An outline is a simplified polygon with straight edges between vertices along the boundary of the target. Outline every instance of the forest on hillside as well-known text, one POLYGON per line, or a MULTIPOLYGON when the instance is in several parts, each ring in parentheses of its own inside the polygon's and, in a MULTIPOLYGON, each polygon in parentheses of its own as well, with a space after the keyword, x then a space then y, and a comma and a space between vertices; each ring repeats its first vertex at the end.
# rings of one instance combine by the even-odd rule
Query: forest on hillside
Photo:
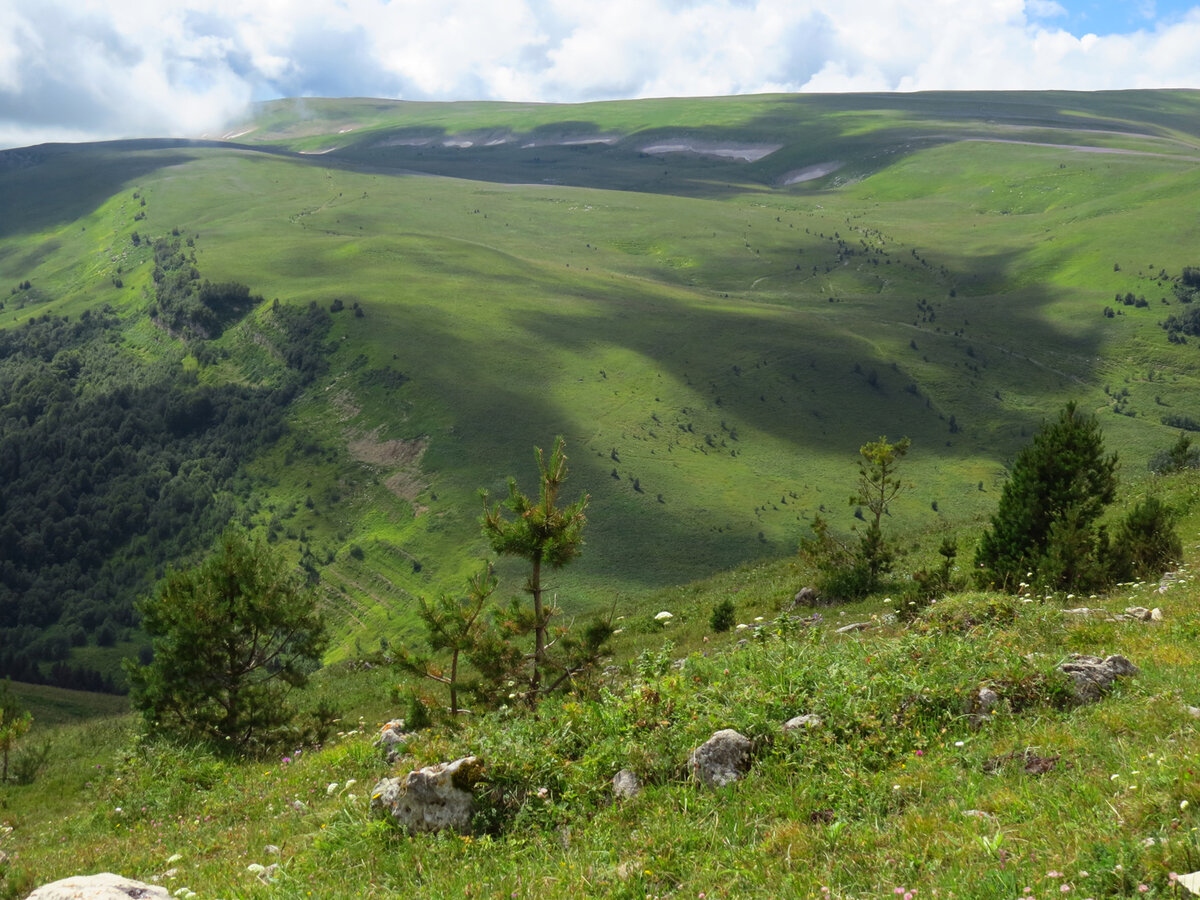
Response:
POLYGON ((210 341, 261 301, 243 285, 203 283, 179 235, 155 242, 155 295, 148 310, 157 325, 185 337, 188 342, 157 361, 144 362, 121 339, 129 323, 108 308, 85 312, 76 319, 45 315, 0 332, 0 676, 77 688, 119 690, 110 676, 68 661, 71 649, 91 642, 106 647, 130 639, 134 624, 133 599, 150 591, 167 564, 203 549, 249 498, 253 484, 243 469, 246 463, 286 434, 284 412, 296 393, 321 370, 330 317, 323 309, 274 303, 260 332, 281 364, 273 377, 249 384, 200 379, 197 366, 183 364, 189 355, 201 363, 217 361, 222 354, 210 341))

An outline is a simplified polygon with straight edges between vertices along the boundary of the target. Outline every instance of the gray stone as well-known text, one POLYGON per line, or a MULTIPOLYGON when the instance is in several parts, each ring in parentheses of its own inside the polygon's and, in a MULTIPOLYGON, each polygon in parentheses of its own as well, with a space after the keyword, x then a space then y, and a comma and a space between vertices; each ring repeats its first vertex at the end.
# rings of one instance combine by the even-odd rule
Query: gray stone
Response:
POLYGON ((384 724, 381 728, 374 741, 374 747, 390 748, 397 743, 405 741, 410 735, 404 731, 404 719, 393 719, 384 724))
POLYGON ((369 808, 375 816, 391 819, 400 827, 412 834, 449 830, 461 833, 469 833, 474 809, 474 801, 471 789, 482 773, 482 765, 476 757, 471 756, 411 772, 403 778, 385 778, 374 786, 369 808))
POLYGON ((708 741, 693 751, 689 758, 689 767, 694 777, 703 784, 714 787, 721 787, 741 779, 750 767, 752 742, 734 729, 724 729, 713 734, 708 741))
POLYGON ((1082 704, 1098 701, 1117 678, 1137 674, 1140 670, 1131 662, 1121 655, 1111 655, 1103 659, 1098 657, 1078 654, 1071 654, 1067 661, 1057 667, 1071 678, 1075 699, 1082 704))
POLYGON ((1130 607, 1125 609, 1125 614, 1134 619, 1142 621, 1150 621, 1152 617, 1152 610, 1142 607, 1130 607))
POLYGON ((1200 707, 1198 707, 1187 705, 1185 707, 1186 711, 1191 718, 1196 719, 1200 719, 1200 707))
POLYGON ((612 779, 613 792, 617 798, 626 800, 633 799, 642 792, 642 783, 636 774, 627 769, 622 769, 612 779))
POLYGON ((871 623, 867 622, 854 622, 836 629, 836 633, 841 634, 846 634, 865 630, 871 627, 871 623))
POLYGON ((1151 609, 1150 621, 1163 621, 1163 614, 1160 608, 1155 608, 1151 609))
POLYGON ((37 888, 26 900, 171 900, 171 895, 165 888, 140 882, 111 873, 100 873, 92 876, 72 876, 37 888))
POLYGON ((813 714, 804 714, 790 719, 781 727, 784 732, 813 728, 818 728, 823 724, 823 720, 819 715, 813 714))
POLYGON ((817 603, 818 599, 818 595, 815 589, 807 585, 794 595, 792 607, 803 606, 811 606, 817 603))
POLYGON ((1062 611, 1063 615, 1086 617, 1094 615, 1106 615, 1106 610, 1084 607, 1079 608, 1065 609, 1062 611))
POLYGON ((968 697, 964 707, 971 726, 977 728, 981 726, 993 712, 1001 701, 1000 695, 990 687, 984 686, 975 691, 968 697))

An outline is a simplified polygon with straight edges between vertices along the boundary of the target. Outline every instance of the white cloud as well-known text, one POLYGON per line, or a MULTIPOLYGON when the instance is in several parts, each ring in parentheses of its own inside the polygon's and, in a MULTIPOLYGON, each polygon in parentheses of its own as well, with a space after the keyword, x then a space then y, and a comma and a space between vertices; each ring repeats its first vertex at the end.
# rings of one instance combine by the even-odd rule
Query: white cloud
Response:
POLYGON ((605 0, 255 0, 182 0, 166 5, 141 0, 9 0, 0 7, 0 142, 66 135, 123 136, 210 132, 252 99, 305 95, 551 101, 783 91, 1200 87, 1200 69, 1194 49, 1200 42, 1200 7, 1119 35, 1074 34, 1066 29, 1067 8, 1056 0, 605 0))

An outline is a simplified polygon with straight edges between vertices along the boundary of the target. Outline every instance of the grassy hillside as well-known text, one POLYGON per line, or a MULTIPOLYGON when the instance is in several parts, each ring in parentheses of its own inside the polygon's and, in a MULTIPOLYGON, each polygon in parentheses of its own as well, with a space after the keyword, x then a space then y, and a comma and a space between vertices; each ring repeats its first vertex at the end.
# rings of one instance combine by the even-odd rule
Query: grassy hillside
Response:
MULTIPOLYGON (((458 588, 486 550, 476 524, 479 486, 500 491, 509 474, 531 486, 534 448, 565 434, 572 468, 568 489, 593 495, 585 554, 554 580, 560 603, 571 609, 638 607, 645 592, 757 560, 787 557, 819 510, 845 531, 854 523, 847 501, 857 447, 881 434, 914 439, 905 474, 915 487, 896 506, 896 519, 913 532, 970 526, 991 512, 1013 453, 1067 398, 1097 412, 1126 479, 1138 479, 1150 454, 1173 440, 1164 414, 1200 420, 1195 346, 1168 343, 1158 321, 1180 307, 1171 288, 1185 266, 1197 263, 1197 96, 1187 91, 724 98, 550 106, 302 100, 269 104, 219 142, 136 142, 9 151, 0 157, 0 184, 9 214, 0 225, 0 284, 8 284, 0 328, 48 313, 74 316, 109 303, 125 321, 124 348, 145 362, 177 355, 202 384, 257 383, 270 360, 262 341, 272 302, 334 310, 328 370, 289 407, 290 434, 249 462, 240 521, 271 532, 315 565, 343 641, 336 656, 406 632, 414 596, 458 588), (145 239, 178 230, 191 240, 202 277, 244 283, 267 302, 200 352, 150 322, 152 254, 145 239), (1114 302, 1127 293, 1146 298, 1143 308, 1114 302)), ((503 564, 502 591, 519 591, 520 567, 503 564)))
POLYGON ((3 787, 0 896, 21 897, 31 886, 80 871, 114 871, 201 897, 568 897, 832 897, 854 900, 902 895, 1006 898, 1183 896, 1171 876, 1198 868, 1196 752, 1200 752, 1200 727, 1189 708, 1200 704, 1193 649, 1199 621, 1192 572, 1200 531, 1200 480, 1192 473, 1164 480, 1158 488, 1181 511, 1188 562, 1169 581, 1120 585, 1113 594, 1082 601, 1115 614, 1132 605, 1161 608, 1162 621, 1147 623, 1067 614, 1080 598, 969 593, 943 598, 909 624, 896 623, 890 599, 783 614, 797 572, 780 564, 752 566, 649 596, 640 613, 624 618, 616 672, 577 694, 545 701, 536 716, 514 707, 423 730, 404 744, 396 773, 473 753, 486 765, 474 835, 402 837, 367 813, 372 784, 393 770, 371 744, 374 730, 403 704, 387 698, 394 676, 385 668, 329 667, 313 682, 306 702, 335 698, 347 714, 327 745, 244 763, 134 738, 129 720, 111 719, 41 729, 30 737, 51 740, 50 766, 34 785, 3 787), (754 740, 753 762, 744 780, 713 791, 688 779, 688 752, 721 728, 736 728, 754 740), (1096 704, 1076 705, 1055 667, 1071 653, 1124 655, 1140 667, 1096 704), (620 768, 632 769, 646 785, 637 799, 614 802, 609 781, 620 768), (739 625, 731 634, 712 634, 707 623, 714 604, 734 598, 739 625), (808 712, 821 716, 821 725, 786 735, 782 723, 808 712), (1002 699, 982 716, 972 700, 986 686, 1002 699), (838 625, 867 622, 868 631, 839 636, 838 625), (668 626, 653 622, 659 608, 675 613, 668 626))

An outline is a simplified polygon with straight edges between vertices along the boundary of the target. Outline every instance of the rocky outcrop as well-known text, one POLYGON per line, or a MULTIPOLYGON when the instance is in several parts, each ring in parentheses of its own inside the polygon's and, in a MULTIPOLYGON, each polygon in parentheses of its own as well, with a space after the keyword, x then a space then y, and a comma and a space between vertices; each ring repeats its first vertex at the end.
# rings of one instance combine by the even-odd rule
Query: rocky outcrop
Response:
POLYGON ((471 820, 475 809, 472 788, 482 772, 482 764, 475 756, 469 756, 454 761, 424 768, 411 772, 403 778, 384 778, 372 790, 370 809, 373 815, 390 819, 399 827, 411 834, 449 830, 467 834, 471 829, 471 820))
POLYGON ((1140 670, 1131 662, 1121 655, 1111 655, 1103 659, 1097 657, 1072 653, 1068 660, 1057 667, 1071 678, 1074 696, 1077 702, 1088 703, 1098 701, 1118 677, 1136 675, 1140 670))
POLYGON ((140 882, 111 873, 102 873, 88 876, 73 876, 39 887, 26 900, 171 900, 171 895, 165 888, 140 882))
POLYGON ((752 742, 734 729, 724 729, 713 734, 710 739, 693 751, 689 758, 689 767, 695 779, 710 787, 721 787, 741 779, 750 768, 752 742))

